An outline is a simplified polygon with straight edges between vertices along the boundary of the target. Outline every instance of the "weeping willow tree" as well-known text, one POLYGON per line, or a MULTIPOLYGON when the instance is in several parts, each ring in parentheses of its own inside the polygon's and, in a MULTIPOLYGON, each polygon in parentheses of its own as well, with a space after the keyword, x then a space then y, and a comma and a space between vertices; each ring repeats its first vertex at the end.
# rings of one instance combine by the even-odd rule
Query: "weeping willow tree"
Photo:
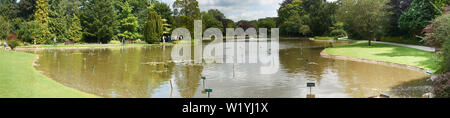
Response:
POLYGON ((144 38, 147 43, 156 43, 162 41, 160 40, 164 32, 164 26, 162 18, 153 10, 153 7, 150 7, 149 10, 146 22, 145 21, 144 32, 144 38))

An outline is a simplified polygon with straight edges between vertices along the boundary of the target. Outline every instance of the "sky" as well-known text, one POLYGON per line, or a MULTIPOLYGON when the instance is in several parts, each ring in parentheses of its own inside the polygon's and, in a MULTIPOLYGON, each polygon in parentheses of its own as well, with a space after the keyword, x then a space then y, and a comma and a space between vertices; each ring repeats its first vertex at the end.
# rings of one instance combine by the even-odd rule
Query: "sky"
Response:
MULTIPOLYGON (((217 9, 224 13, 227 18, 231 19, 236 22, 236 21, 243 20, 254 20, 262 18, 271 17, 276 17, 277 15, 277 10, 280 6, 280 3, 284 0, 196 0, 199 2, 199 6, 201 11, 206 11, 210 9, 217 9)), ((160 1, 169 4, 171 7, 175 0, 158 0, 160 1)), ((329 1, 337 1, 335 0, 326 0, 329 1)))

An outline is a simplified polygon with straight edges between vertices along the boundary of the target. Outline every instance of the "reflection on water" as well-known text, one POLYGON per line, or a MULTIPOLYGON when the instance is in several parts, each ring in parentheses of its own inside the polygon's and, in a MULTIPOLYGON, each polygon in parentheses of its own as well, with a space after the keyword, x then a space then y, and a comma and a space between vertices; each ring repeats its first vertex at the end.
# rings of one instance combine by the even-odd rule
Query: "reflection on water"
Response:
MULTIPOLYGON (((204 89, 212 89, 211 97, 224 97, 229 98, 240 97, 264 97, 277 98, 281 97, 298 98, 305 98, 309 91, 306 86, 306 82, 315 82, 317 86, 312 89, 312 93, 320 98, 337 97, 366 97, 384 93, 389 94, 393 97, 419 97, 430 88, 426 82, 427 74, 411 70, 395 67, 365 63, 322 58, 319 53, 329 44, 325 42, 316 42, 305 40, 290 40, 280 40, 279 44, 280 48, 277 55, 280 68, 277 73, 268 75, 259 74, 259 68, 264 64, 207 64, 195 65, 176 63, 171 62, 171 46, 164 46, 133 48, 87 49, 30 51, 40 55, 37 69, 49 77, 67 86, 105 97, 147 97, 166 98, 170 97, 199 98, 209 97, 204 89), (202 75, 206 77, 205 81, 201 79, 202 75)), ((333 45, 346 44, 350 42, 338 42, 333 45)), ((246 53, 256 53, 247 51, 246 53)))

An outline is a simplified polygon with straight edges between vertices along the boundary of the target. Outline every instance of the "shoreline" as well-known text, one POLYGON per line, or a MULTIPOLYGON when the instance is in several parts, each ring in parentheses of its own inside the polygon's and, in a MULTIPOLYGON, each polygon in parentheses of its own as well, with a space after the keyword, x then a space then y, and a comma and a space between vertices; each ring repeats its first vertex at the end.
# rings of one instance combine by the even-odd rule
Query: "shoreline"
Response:
POLYGON ((64 50, 69 49, 101 49, 118 48, 133 48, 138 47, 155 46, 170 46, 175 45, 171 43, 167 43, 165 44, 129 44, 124 46, 122 45, 83 45, 67 46, 63 45, 65 46, 47 47, 38 47, 40 46, 34 47, 18 47, 13 50, 15 50, 19 51, 36 50, 56 49, 64 50))
POLYGON ((337 56, 326 53, 326 51, 324 50, 322 51, 321 51, 320 55, 325 58, 335 59, 344 60, 360 62, 376 64, 378 64, 390 66, 394 66, 408 69, 422 72, 427 73, 431 71, 420 67, 410 65, 394 63, 393 62, 379 61, 368 59, 357 58, 344 56, 337 56))

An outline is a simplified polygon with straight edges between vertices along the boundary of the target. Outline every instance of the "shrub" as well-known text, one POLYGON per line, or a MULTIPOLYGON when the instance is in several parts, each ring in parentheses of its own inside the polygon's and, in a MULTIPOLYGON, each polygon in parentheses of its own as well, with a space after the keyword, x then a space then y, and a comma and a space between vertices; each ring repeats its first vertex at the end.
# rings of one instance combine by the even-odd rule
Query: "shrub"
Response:
POLYGON ((432 24, 429 25, 422 31, 425 32, 425 37, 422 38, 427 44, 433 47, 438 48, 442 48, 442 44, 443 44, 445 40, 450 39, 450 16, 450 12, 439 17, 432 21, 432 24))
POLYGON ((309 26, 307 25, 302 25, 299 30, 299 33, 303 34, 305 36, 310 33, 311 33, 311 30, 309 26))
POLYGON ((439 56, 440 56, 439 62, 439 66, 440 66, 437 72, 441 74, 445 73, 450 72, 450 39, 447 39, 443 45, 442 52, 439 56))
POLYGON ((341 29, 338 29, 331 31, 330 35, 334 37, 340 38, 345 37, 349 36, 348 35, 346 31, 341 29))
POLYGON ((140 39, 138 39, 134 42, 136 43, 139 44, 146 43, 140 39))
POLYGON ((112 40, 108 43, 111 44, 121 44, 121 42, 117 40, 112 40))
POLYGON ((7 42, 9 47, 13 50, 18 46, 19 46, 19 42, 16 40, 8 40, 7 42))
POLYGON ((433 93, 437 96, 435 97, 442 98, 450 98, 450 83, 449 78, 450 80, 450 72, 447 73, 442 75, 441 75, 436 78, 436 80, 434 80, 433 85, 433 93))

